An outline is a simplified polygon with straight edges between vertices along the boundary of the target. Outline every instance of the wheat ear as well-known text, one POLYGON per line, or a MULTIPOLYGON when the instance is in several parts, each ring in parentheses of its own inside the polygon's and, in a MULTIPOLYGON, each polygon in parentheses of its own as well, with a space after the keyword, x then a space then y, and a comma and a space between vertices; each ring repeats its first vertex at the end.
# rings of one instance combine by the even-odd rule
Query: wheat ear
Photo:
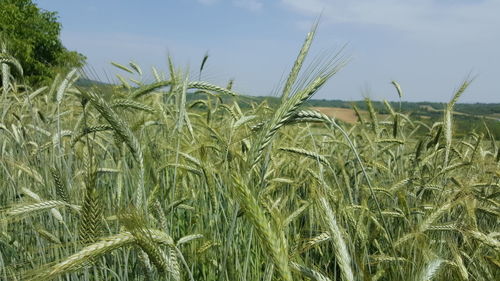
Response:
POLYGON ((272 261, 276 267, 281 277, 285 281, 291 281, 292 279, 289 266, 288 255, 284 242, 272 228, 262 209, 255 198, 251 193, 249 189, 236 179, 234 179, 235 183, 235 191, 241 205, 247 218, 256 229, 260 242, 266 251, 270 256, 272 261))
POLYGON ((138 187, 136 201, 136 206, 141 206, 145 197, 144 182, 144 163, 143 154, 139 142, 129 127, 113 110, 106 101, 94 92, 86 92, 82 94, 90 100, 93 105, 99 112, 111 125, 118 136, 127 144, 135 159, 139 164, 139 174, 138 187))

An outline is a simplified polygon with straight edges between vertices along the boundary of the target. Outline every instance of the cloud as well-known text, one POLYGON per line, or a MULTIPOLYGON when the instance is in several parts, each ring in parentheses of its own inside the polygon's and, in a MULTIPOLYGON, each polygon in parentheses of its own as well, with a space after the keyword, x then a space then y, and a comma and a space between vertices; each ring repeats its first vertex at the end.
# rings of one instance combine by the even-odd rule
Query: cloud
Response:
POLYGON ((453 38, 453 39, 468 40, 486 39, 492 36, 497 37, 497 28, 500 24, 500 18, 496 15, 500 8, 500 0, 465 1, 423 0, 363 0, 353 1, 331 0, 280 0, 283 5, 307 16, 317 16, 321 14, 324 22, 332 24, 351 24, 375 26, 386 28, 404 33, 415 38, 438 40, 453 38))
POLYGON ((254 12, 257 11, 261 10, 263 6, 263 3, 257 0, 236 0, 232 2, 235 6, 249 10, 254 12))

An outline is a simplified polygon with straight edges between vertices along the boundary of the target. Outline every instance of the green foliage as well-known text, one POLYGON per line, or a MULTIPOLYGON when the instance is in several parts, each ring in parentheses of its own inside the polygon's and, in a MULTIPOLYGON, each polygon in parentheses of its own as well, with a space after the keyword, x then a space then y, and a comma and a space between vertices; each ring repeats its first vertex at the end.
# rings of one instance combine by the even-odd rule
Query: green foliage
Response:
POLYGON ((2 0, 0 3, 0 41, 5 42, 7 46, 7 52, 18 59, 23 67, 25 76, 29 84, 36 85, 47 81, 57 73, 65 71, 73 67, 81 67, 85 60, 84 56, 76 52, 67 50, 62 44, 59 37, 61 29, 61 25, 57 20, 57 16, 56 12, 51 12, 40 9, 30 0, 2 0))

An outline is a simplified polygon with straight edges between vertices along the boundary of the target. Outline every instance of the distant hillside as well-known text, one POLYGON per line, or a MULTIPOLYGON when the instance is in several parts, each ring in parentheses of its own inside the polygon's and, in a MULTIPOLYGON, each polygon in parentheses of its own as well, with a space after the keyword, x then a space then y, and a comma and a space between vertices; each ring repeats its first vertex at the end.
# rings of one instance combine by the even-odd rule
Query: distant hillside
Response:
MULTIPOLYGON (((472 131, 486 135, 490 133, 495 139, 500 140, 500 103, 476 103, 472 104, 464 103, 457 103, 454 108, 455 131, 459 135, 472 131)), ((445 103, 429 102, 389 102, 390 106, 396 111, 406 114, 416 119, 428 124, 442 120, 445 103)), ((350 101, 317 99, 311 99, 303 105, 310 107, 321 108, 321 111, 330 113, 331 115, 340 117, 340 113, 347 123, 352 123, 356 120, 349 111, 355 106, 362 112, 367 112, 367 105, 366 101, 350 101)), ((278 107, 280 102, 279 98, 267 96, 239 96, 235 97, 227 96, 221 96, 220 99, 223 103, 231 103, 236 101, 242 109, 250 108, 254 104, 267 103, 269 107, 278 107)), ((111 84, 93 80, 81 78, 77 83, 78 86, 85 87, 95 86, 102 87, 102 91, 108 91, 111 84)), ((372 101, 372 105, 377 113, 382 116, 390 114, 389 110, 382 101, 372 101)), ((201 99, 205 99, 206 95, 198 92, 196 93, 192 92, 187 95, 187 103, 201 99)))
MULTIPOLYGON (((500 103, 457 103, 455 106, 455 111, 476 116, 495 116, 500 118, 500 103)), ((423 112, 431 115, 435 112, 439 112, 445 108, 446 103, 430 102, 404 102, 388 102, 395 110, 407 113, 410 112, 423 112)), ((351 101, 319 99, 311 99, 305 103, 306 106, 315 107, 328 107, 351 108, 355 105, 359 109, 363 110, 367 109, 365 101, 351 101)), ((279 105, 279 98, 268 96, 239 96, 238 101, 242 107, 249 106, 252 102, 259 103, 266 101, 271 106, 279 105)), ((93 86, 109 86, 112 84, 85 78, 80 78, 75 85, 84 87, 93 86)), ((372 101, 373 106, 379 113, 384 114, 389 113, 382 101, 372 101)), ((204 94, 196 93, 188 93, 188 100, 195 100, 204 97, 204 94)), ((232 100, 232 97, 221 97, 225 101, 232 100)))

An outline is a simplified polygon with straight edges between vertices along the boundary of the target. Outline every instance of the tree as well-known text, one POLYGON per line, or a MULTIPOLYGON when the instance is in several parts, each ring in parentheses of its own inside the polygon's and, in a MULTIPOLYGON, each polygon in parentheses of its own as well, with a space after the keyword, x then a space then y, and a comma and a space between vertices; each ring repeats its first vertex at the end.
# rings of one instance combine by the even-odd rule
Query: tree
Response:
POLYGON ((39 8, 30 0, 0 0, 0 41, 6 44, 6 48, 8 53, 19 61, 23 68, 25 77, 28 83, 36 85, 44 82, 53 77, 57 72, 66 71, 70 68, 83 66, 85 60, 84 56, 76 52, 67 50, 62 44, 59 37, 61 29, 61 25, 57 20, 57 13, 44 10, 39 8))

